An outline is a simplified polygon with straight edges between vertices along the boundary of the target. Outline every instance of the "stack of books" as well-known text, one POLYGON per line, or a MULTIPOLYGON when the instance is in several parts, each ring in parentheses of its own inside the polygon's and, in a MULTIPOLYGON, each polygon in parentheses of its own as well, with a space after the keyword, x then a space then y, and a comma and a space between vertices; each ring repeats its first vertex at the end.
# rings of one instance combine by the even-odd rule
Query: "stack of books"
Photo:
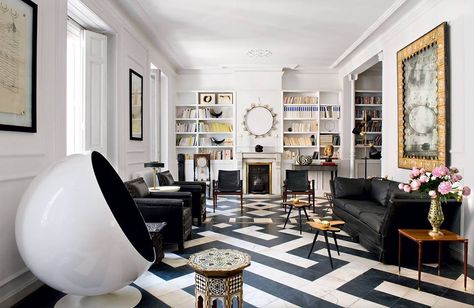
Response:
POLYGON ((317 97, 313 96, 285 96, 284 99, 284 104, 317 104, 317 97))

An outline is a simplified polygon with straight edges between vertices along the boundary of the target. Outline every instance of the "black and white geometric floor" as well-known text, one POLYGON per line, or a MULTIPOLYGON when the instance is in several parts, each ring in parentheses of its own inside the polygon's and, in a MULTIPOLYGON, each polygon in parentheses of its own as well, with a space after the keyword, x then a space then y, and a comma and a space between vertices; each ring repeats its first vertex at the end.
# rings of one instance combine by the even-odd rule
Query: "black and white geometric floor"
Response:
MULTIPOLYGON (((342 231, 339 235, 338 242, 341 254, 333 253, 334 270, 331 269, 323 237, 318 238, 314 252, 308 260, 307 255, 312 243, 314 234, 305 225, 301 236, 298 229, 297 212, 292 213, 290 223, 284 230, 283 225, 286 215, 279 199, 245 199, 244 212, 240 212, 240 201, 230 198, 220 198, 217 213, 212 213, 212 205, 208 203, 208 218, 203 226, 199 228, 194 227, 192 240, 186 242, 184 254, 177 253, 174 246, 170 246, 161 264, 152 266, 149 271, 134 283, 142 292, 143 298, 138 307, 194 307, 194 272, 187 264, 188 257, 193 253, 211 248, 231 248, 243 251, 251 255, 252 263, 244 272, 244 307, 451 307, 474 307, 474 284, 472 273, 468 279, 468 290, 464 293, 462 270, 461 264, 443 265, 441 276, 436 275, 436 269, 431 265, 423 265, 421 291, 417 291, 417 270, 413 267, 403 267, 399 277, 397 266, 381 264, 360 245, 353 242, 349 236, 342 231)), ((47 287, 43 287, 19 303, 16 307, 52 307, 62 294, 47 287)), ((325 200, 319 199, 316 214, 308 212, 311 218, 322 218, 332 214, 325 200)))

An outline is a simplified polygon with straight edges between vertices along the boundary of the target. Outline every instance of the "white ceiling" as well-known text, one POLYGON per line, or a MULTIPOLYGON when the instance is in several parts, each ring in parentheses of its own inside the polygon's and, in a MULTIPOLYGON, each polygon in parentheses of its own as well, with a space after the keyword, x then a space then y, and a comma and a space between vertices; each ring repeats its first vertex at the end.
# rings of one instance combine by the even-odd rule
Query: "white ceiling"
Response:
POLYGON ((118 0, 131 17, 154 38, 157 45, 174 63, 178 69, 194 69, 260 65, 290 66, 297 65, 301 68, 310 69, 329 68, 346 51, 362 39, 382 22, 404 1, 395 0, 175 0, 118 0), (273 53, 269 58, 252 58, 247 56, 247 51, 254 48, 268 49, 273 53))

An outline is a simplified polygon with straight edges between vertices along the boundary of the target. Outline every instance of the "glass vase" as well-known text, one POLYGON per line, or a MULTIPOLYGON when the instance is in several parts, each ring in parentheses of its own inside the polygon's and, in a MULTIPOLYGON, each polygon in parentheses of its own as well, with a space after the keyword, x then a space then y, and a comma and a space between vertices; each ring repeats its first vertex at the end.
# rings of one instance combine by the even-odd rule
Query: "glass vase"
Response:
POLYGON ((431 203, 428 215, 428 220, 430 223, 432 227, 432 229, 429 233, 429 235, 434 236, 441 236, 444 234, 440 231, 440 227, 444 220, 444 216, 439 198, 433 198, 432 200, 431 198, 431 203))

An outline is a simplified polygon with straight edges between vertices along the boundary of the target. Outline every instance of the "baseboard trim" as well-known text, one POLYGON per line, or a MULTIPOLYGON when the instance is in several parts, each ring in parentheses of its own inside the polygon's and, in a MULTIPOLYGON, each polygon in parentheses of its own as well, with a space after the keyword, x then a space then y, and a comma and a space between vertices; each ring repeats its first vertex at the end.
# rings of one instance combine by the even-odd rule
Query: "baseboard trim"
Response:
POLYGON ((0 308, 7 307, 11 307, 19 301, 35 291, 44 284, 36 278, 30 271, 24 270, 15 275, 11 280, 0 286, 0 308))

